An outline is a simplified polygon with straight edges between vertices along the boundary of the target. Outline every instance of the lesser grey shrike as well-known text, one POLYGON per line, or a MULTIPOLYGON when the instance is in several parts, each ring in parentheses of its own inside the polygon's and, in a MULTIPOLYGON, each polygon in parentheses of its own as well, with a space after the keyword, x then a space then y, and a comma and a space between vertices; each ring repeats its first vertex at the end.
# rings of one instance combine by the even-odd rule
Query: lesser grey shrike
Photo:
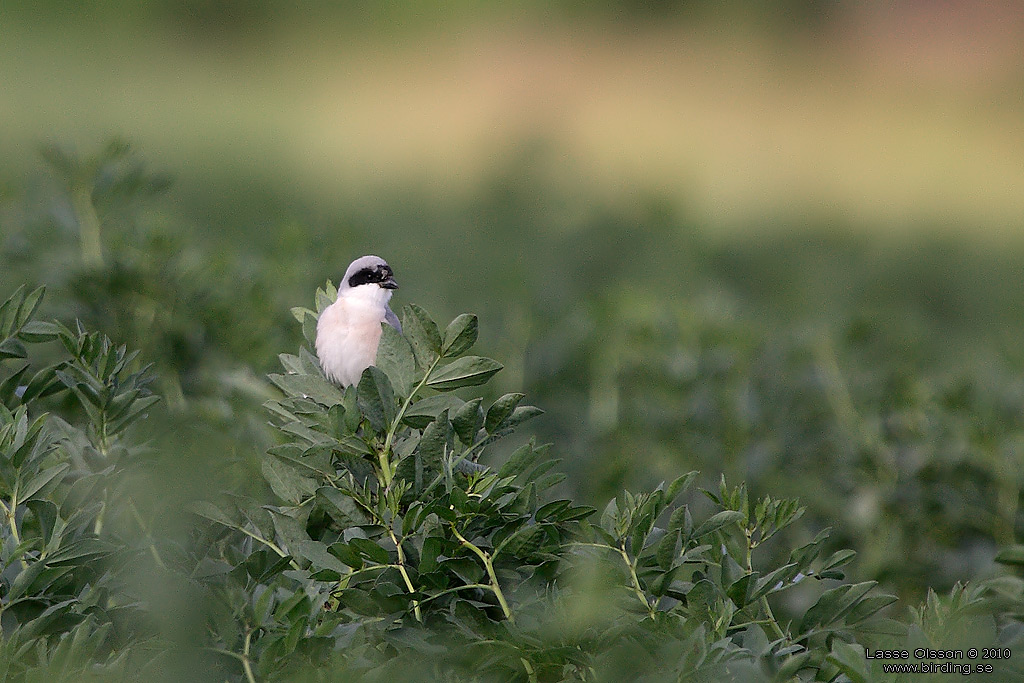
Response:
POLYGON ((391 268, 380 256, 368 255, 357 259, 350 264, 339 287, 337 300, 322 311, 319 318, 315 346, 322 367, 328 379, 343 386, 358 384, 363 370, 374 364, 381 335, 381 323, 385 321, 401 333, 401 323, 388 305, 394 290, 398 288, 391 268))

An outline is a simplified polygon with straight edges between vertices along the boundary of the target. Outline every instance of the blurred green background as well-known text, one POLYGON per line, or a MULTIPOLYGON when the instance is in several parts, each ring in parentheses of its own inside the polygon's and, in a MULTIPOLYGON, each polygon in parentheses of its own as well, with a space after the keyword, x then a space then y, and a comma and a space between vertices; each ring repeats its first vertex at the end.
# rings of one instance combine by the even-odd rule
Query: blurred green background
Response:
POLYGON ((851 577, 878 580, 908 598, 992 573, 995 550, 1020 538, 1024 332, 1024 102, 1024 18, 1019 3, 745 2, 571 2, 341 3, 216 0, 68 3, 8 0, 0 11, 0 293, 23 283, 48 285, 46 316, 85 322, 156 362, 164 402, 149 427, 163 487, 151 501, 172 529, 186 500, 255 480, 254 462, 269 440, 260 403, 273 393, 262 377, 302 340, 289 307, 311 303, 314 289, 364 252, 385 256, 402 284, 394 303, 418 302, 443 322, 466 310, 481 315, 481 351, 505 363, 492 392, 522 391, 548 414, 532 428, 564 461, 567 493, 592 503, 699 468, 705 485, 746 479, 754 495, 797 496, 810 507, 801 534, 832 525, 836 545, 861 551, 851 577), (91 262, 81 242, 83 187, 101 224, 102 263, 91 262), (74 151, 87 170, 71 178, 39 155, 46 144, 74 151), (132 153, 106 146, 115 137, 131 142, 132 153))

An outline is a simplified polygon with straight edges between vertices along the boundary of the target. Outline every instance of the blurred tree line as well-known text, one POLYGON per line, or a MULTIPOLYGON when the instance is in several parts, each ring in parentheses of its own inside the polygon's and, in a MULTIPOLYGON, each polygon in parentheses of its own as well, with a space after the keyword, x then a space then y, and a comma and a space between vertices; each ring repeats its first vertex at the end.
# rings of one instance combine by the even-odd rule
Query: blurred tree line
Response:
MULTIPOLYGON (((35 2, 12 0, 4 9, 16 16, 42 20, 77 18, 113 19, 165 27, 172 31, 189 31, 228 37, 271 28, 278 22, 325 20, 364 27, 397 20, 410 25, 456 16, 476 16, 509 11, 508 5, 492 0, 463 0, 457 3, 430 2, 411 5, 393 0, 380 0, 368 3, 327 3, 305 0, 286 2, 279 0, 147 0, 125 7, 122 3, 100 0, 88 3, 71 4, 50 0, 35 2)), ((557 0, 546 2, 531 1, 517 4, 516 11, 538 16, 559 19, 581 18, 603 20, 695 22, 730 15, 740 19, 763 22, 766 29, 814 29, 838 14, 837 4, 818 0, 785 0, 773 3, 764 3, 751 0, 720 0, 711 4, 688 0, 599 0, 593 3, 574 0, 557 0)))

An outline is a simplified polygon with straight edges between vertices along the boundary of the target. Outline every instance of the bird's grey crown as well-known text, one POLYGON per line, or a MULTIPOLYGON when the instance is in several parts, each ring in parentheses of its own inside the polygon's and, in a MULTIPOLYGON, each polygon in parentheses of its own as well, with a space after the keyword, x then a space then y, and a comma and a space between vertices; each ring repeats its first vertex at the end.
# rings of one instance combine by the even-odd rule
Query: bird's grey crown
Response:
POLYGON ((354 287, 364 284, 381 282, 393 276, 393 271, 384 259, 374 255, 366 255, 355 260, 349 265, 341 284, 342 288, 354 287))

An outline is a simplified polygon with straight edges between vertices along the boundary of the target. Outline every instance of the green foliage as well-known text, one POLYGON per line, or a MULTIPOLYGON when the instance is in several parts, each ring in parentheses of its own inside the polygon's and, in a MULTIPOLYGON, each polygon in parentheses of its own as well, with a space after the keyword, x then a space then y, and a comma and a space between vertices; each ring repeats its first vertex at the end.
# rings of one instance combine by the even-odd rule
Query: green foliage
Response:
MULTIPOLYGON (((567 435, 564 444, 571 480, 585 482, 585 499, 622 486, 639 487, 681 468, 723 473, 761 495, 798 497, 806 507, 806 528, 834 527, 833 548, 848 547, 859 551, 861 576, 885 583, 906 599, 921 599, 930 585, 946 590, 959 579, 984 573, 998 547, 1012 543, 1024 520, 1020 499, 1020 416, 1024 410, 1018 364, 975 339, 960 346, 944 321, 929 325, 872 308, 842 311, 837 321, 815 320, 800 325, 778 324, 779 316, 743 312, 736 300, 668 303, 648 294, 630 291, 608 296, 593 307, 592 322, 538 343, 536 370, 527 374, 526 389, 553 417, 545 422, 544 436, 567 435), (584 405, 586 418, 569 432, 563 424, 584 405), (633 453, 644 453, 644 467, 636 466, 633 453)), ((809 540, 803 532, 789 535, 787 544, 809 540)), ((778 544, 773 560, 783 561, 788 550, 778 544)))
MULTIPOLYGON (((874 647, 953 648, 973 636, 1012 651, 1019 644, 1022 583, 1011 575, 977 587, 957 587, 946 601, 932 594, 907 625, 878 616, 897 599, 875 590, 875 581, 846 583, 843 570, 856 556, 850 549, 827 553, 829 530, 789 549, 785 563, 764 552, 806 515, 796 499, 750 498, 744 484, 702 491, 710 511, 694 514, 702 499, 688 494, 698 474, 692 471, 648 492, 624 492, 598 511, 551 495, 563 477, 545 447, 531 440, 494 463, 492 446, 539 412, 515 392, 488 402, 454 392, 483 384, 501 368, 494 360, 469 355, 477 319, 460 315, 443 335, 424 309, 405 307, 406 337, 384 333, 379 366, 366 369, 358 385, 342 390, 326 381, 311 351, 318 312, 296 309, 309 345, 280 358, 285 372, 270 377, 283 393, 265 405, 281 438, 260 461, 270 498, 233 495, 195 502, 194 538, 185 547, 153 536, 126 483, 144 451, 131 442, 131 425, 153 405, 148 369, 136 366, 135 355, 100 335, 32 319, 43 293, 21 290, 0 307, 6 364, 0 434, 0 500, 6 523, 1 550, 5 676, 80 680, 87 669, 104 677, 132 675, 190 650, 159 638, 160 625, 124 581, 124 565, 148 556, 151 568, 203 595, 204 634, 197 644, 210 674, 240 680, 331 680, 341 676, 380 680, 398 675, 415 680, 887 680, 890 676, 863 655, 874 647), (32 408, 61 395, 74 399, 81 427, 32 408), (30 348, 57 342, 68 355, 54 366, 34 368, 30 348), (797 619, 777 619, 772 603, 796 591, 806 606, 797 619)), ((329 286, 316 294, 318 311, 336 294, 329 286)), ((1020 553, 1012 546, 999 559, 1016 567, 1020 553)), ((997 661, 1000 672, 1018 672, 1016 660, 997 661)))
MULTIPOLYGON (((63 233, 27 220, 0 234, 5 286, 47 272, 47 306, 73 325, 39 320, 42 292, 20 289, 0 307, 0 674, 7 679, 334 680, 340 678, 450 680, 900 680, 864 657, 869 648, 1020 647, 1022 599, 1018 457, 1021 393, 1012 353, 970 363, 955 340, 978 321, 934 293, 940 285, 987 306, 1014 306, 1012 287, 987 292, 957 257, 927 256, 939 272, 871 261, 856 249, 830 254, 835 245, 784 248, 785 278, 756 247, 705 246, 656 211, 641 214, 655 228, 657 251, 607 237, 630 222, 613 212, 581 219, 567 237, 548 236, 519 193, 482 198, 465 212, 525 233, 537 258, 499 274, 471 259, 449 283, 452 304, 466 286, 493 290, 482 312, 503 331, 497 341, 468 313, 440 326, 419 306, 401 310, 404 336, 384 325, 377 362, 352 389, 325 382, 311 348, 318 314, 337 295, 330 283, 292 313, 307 343, 264 383, 255 373, 291 338, 286 303, 311 287, 311 261, 352 244, 268 245, 266 263, 241 240, 228 249, 160 209, 160 189, 121 144, 88 158, 48 152, 60 183, 45 202, 63 233), (686 266, 685 296, 643 289, 631 265, 642 257, 656 283, 686 266), (99 223, 101 263, 85 248, 90 209, 99 223), (926 602, 912 611, 887 593, 919 591, 926 602), (480 336, 506 366, 474 354, 480 336), (822 261, 839 284, 812 281, 822 261), (549 410, 545 420, 523 425, 540 414, 519 389, 549 410), (806 309, 830 311, 811 322, 794 314, 806 309), (875 297, 844 299, 870 282, 875 297), (140 347, 131 352, 90 328, 140 347)), ((1021 676, 1018 662, 995 662, 1004 679, 1021 676)))
MULTIPOLYGON (((377 367, 367 368, 357 386, 340 390, 326 381, 311 353, 317 312, 295 309, 309 345, 281 359, 286 373, 270 377, 285 395, 266 404, 285 441, 269 450, 261 470, 277 501, 235 499, 197 505, 194 511, 210 522, 211 546, 201 562, 221 568, 207 579, 222 604, 235 606, 217 618, 215 650, 237 663, 240 676, 277 678, 304 667, 376 679, 421 660, 416 672, 425 680, 465 676, 497 680, 586 679, 635 667, 633 649, 660 654, 645 674, 657 678, 744 671, 751 675, 829 669, 829 646, 838 636, 854 642, 880 623, 875 614, 896 599, 871 591, 875 583, 845 584, 821 592, 801 622, 779 622, 768 600, 809 578, 838 581, 852 551, 823 556, 827 532, 796 549, 784 566, 763 565, 756 549, 803 514, 796 501, 765 498, 750 505, 744 486, 707 493, 716 511, 695 523, 688 503, 676 504, 695 479, 694 471, 648 493, 622 493, 597 519, 595 509, 548 496, 563 477, 545 447, 530 441, 513 450, 503 462, 485 465, 492 444, 540 411, 522 404, 523 394, 505 394, 485 407, 480 396, 465 400, 450 391, 484 383, 501 367, 490 359, 468 355, 477 325, 475 315, 456 318, 444 334, 423 309, 408 305, 403 311, 404 337, 384 330, 377 367)), ((316 294, 318 311, 336 294, 329 285, 316 294)))
MULTIPOLYGON (((18 680, 33 666, 55 680, 79 680, 89 662, 114 662, 118 648, 148 635, 140 607, 125 599, 117 568, 145 551, 135 540, 121 531, 126 524, 137 529, 147 526, 125 491, 125 482, 144 450, 125 438, 129 429, 157 400, 146 387, 151 379, 146 368, 135 369, 134 355, 101 335, 33 319, 44 294, 41 288, 28 294, 22 287, 0 307, 0 346, 8 351, 0 361, 0 527, 0 613, 4 629, 1 680, 18 680), (85 417, 76 426, 37 408, 45 398, 63 393, 69 394, 85 417), (68 353, 59 363, 39 368, 31 360, 30 348, 58 341, 68 353), (124 520, 125 500, 135 517, 124 520)), ((147 550, 160 562, 158 549, 149 540, 147 550)))

